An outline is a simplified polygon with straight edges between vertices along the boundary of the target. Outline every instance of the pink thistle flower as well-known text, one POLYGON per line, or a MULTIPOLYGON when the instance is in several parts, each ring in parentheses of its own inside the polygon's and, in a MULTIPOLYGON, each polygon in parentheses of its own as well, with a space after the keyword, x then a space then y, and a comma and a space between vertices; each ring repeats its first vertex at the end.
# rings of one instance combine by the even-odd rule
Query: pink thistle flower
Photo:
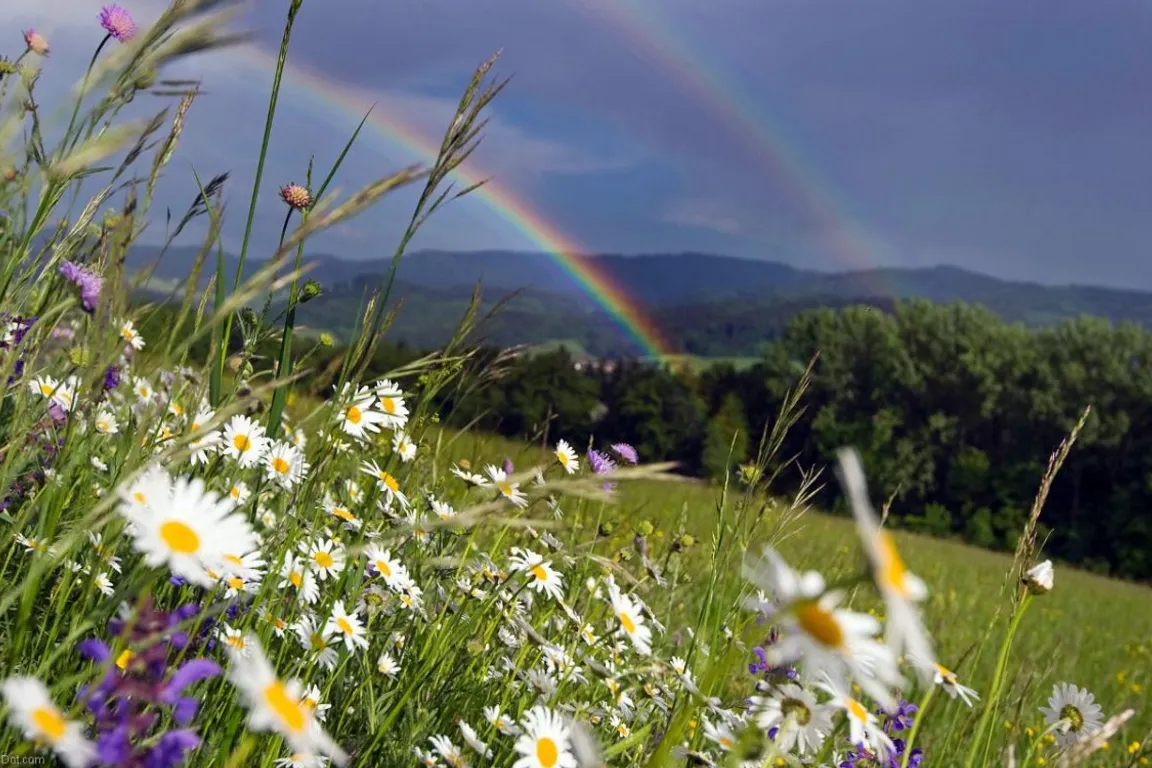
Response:
POLYGON ((137 34, 137 26, 129 12, 115 3, 102 7, 100 15, 100 23, 110 36, 121 42, 126 42, 137 34))
POLYGON ((33 29, 27 29, 23 34, 26 45, 29 51, 42 56, 46 56, 49 51, 49 45, 47 40, 44 36, 33 29))
POLYGON ((306 187, 293 183, 291 183, 281 188, 280 195, 283 201, 292 208, 298 210, 302 210, 308 208, 312 205, 312 195, 306 187))

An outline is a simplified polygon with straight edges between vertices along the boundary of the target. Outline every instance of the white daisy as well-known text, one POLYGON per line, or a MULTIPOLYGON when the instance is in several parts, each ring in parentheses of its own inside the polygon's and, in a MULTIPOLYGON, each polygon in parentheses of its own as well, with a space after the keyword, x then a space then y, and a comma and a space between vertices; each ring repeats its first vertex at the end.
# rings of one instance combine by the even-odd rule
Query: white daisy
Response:
POLYGON ((498 706, 485 706, 483 712, 486 720, 500 732, 505 735, 515 735, 519 734, 520 730, 517 725, 500 710, 498 706))
POLYGON ((279 589, 284 589, 290 586, 296 590, 299 598, 302 602, 310 605, 315 603, 319 596, 319 589, 315 577, 304 563, 291 552, 286 552, 281 571, 281 580, 278 586, 279 589))
POLYGON ((473 473, 456 465, 454 465, 450 470, 453 474, 468 483, 480 487, 488 487, 492 484, 490 480, 484 476, 480 474, 473 473))
POLYGON ((248 640, 249 655, 245 657, 229 649, 232 663, 228 676, 245 699, 249 712, 249 728, 254 731, 272 731, 281 734, 296 752, 328 755, 340 766, 347 762, 347 756, 323 729, 312 713, 301 701, 301 686, 296 680, 281 681, 267 659, 257 639, 253 637, 248 640))
POLYGON ((450 504, 431 497, 430 503, 433 513, 442 521, 447 521, 457 517, 457 512, 450 504))
POLYGON ((323 722, 326 720, 328 711, 332 705, 322 701, 322 695, 320 689, 317 685, 313 684, 304 690, 301 696, 301 704, 313 712, 317 719, 323 722))
POLYGON ((263 427, 243 414, 238 414, 232 418, 224 428, 224 454, 237 461, 242 468, 247 468, 257 465, 264 456, 269 442, 263 427))
POLYGON ((458 724, 462 737, 467 745, 476 752, 483 757, 491 758, 493 753, 486 743, 479 739, 475 730, 465 720, 460 720, 458 724))
POLYGON ((145 341, 136 329, 131 320, 124 320, 121 324, 119 330, 120 337, 134 349, 139 350, 145 346, 145 341))
POLYGON ((402 431, 396 431, 393 436, 392 445, 393 449, 400 458, 402 462, 407 463, 413 460, 416 454, 416 444, 402 431))
POLYGON ((876 754, 883 761, 895 752, 895 745, 880 725, 876 716, 865 707, 861 702, 845 691, 829 677, 825 675, 825 682, 819 686, 831 696, 829 706, 845 710, 849 724, 849 740, 855 747, 862 747, 876 754))
POLYGON ((973 706, 973 702, 981 700, 976 691, 960 683, 956 674, 939 663, 934 663, 935 674, 934 683, 943 687, 950 697, 954 699, 958 697, 969 707, 973 706))
POLYGON ((384 414, 373 409, 374 395, 367 387, 361 387, 353 393, 350 384, 345 384, 341 394, 341 401, 345 404, 340 407, 339 423, 342 430, 347 434, 358 439, 363 439, 371 433, 379 432, 381 423, 385 420, 384 414))
POLYGON ((1025 573, 1023 580, 1025 584, 1033 594, 1043 594, 1052 590, 1054 583, 1054 570, 1050 560, 1046 560, 1035 565, 1025 573))
POLYGON ((409 412, 406 406, 402 391, 397 385, 389 380, 385 379, 376 384, 375 393, 378 400, 377 404, 380 410, 385 416, 383 424, 386 428, 397 430, 401 429, 407 424, 409 412))
POLYGON ((774 593, 780 608, 774 619, 781 631, 780 641, 766 649, 767 661, 773 666, 782 666, 803 658, 810 675, 815 676, 825 673, 837 681, 851 674, 869 695, 889 711, 896 705, 890 689, 903 687, 904 681, 900 675, 896 659, 890 648, 874 639, 881 629, 879 621, 871 616, 837 608, 844 595, 840 590, 826 591, 823 576, 813 571, 799 573, 790 568, 771 547, 765 548, 764 559, 755 566, 745 566, 745 575, 758 586, 774 593))
POLYGON ((397 500, 405 509, 408 505, 408 499, 400 490, 399 483, 393 475, 381 468, 375 460, 361 462, 361 471, 375 478, 378 486, 384 493, 386 502, 390 505, 393 500, 397 500))
POLYGON ((133 390, 139 401, 146 403, 150 403, 155 396, 155 391, 147 378, 138 376, 133 378, 133 390))
POLYGON ((625 634, 631 642, 634 649, 642 655, 646 656, 651 653, 651 629, 645 625, 645 618, 631 597, 621 592, 614 584, 610 584, 609 592, 614 614, 619 622, 619 630, 625 634))
POLYGON ((300 618, 292 628, 296 634, 302 647, 310 653, 312 658, 324 668, 330 670, 334 668, 338 659, 338 654, 331 644, 332 637, 325 627, 313 616, 305 615, 300 618))
POLYGON ((93 423, 96 430, 103 434, 117 434, 119 431, 119 425, 115 415, 111 410, 106 407, 101 407, 97 413, 93 423))
POLYGON ((541 555, 530 550, 513 547, 511 551, 513 556, 509 559, 509 565, 512 570, 526 572, 529 576, 529 587, 535 591, 545 593, 554 599, 560 599, 563 587, 563 580, 561 575, 553 569, 550 563, 545 562, 541 555))
POLYGON ((0 691, 9 707, 9 720, 23 731, 26 737, 49 745, 69 768, 84 768, 94 760, 96 753, 95 745, 84 738, 84 724, 67 720, 53 702, 46 686, 36 678, 21 676, 8 677, 0 686, 0 691))
POLYGON ((882 595, 886 608, 886 640, 896 656, 903 654, 910 658, 926 683, 935 674, 933 649, 916 603, 922 602, 928 595, 927 587, 921 579, 907 569, 890 534, 882 529, 868 497, 867 486, 857 451, 843 448, 839 453, 841 479, 850 502, 864 548, 872 567, 873 579, 882 595))
POLYGON ((1083 739, 1101 727, 1103 722, 1102 709, 1095 701, 1094 696, 1086 689, 1079 688, 1069 683, 1060 683, 1055 685, 1047 707, 1040 708, 1047 724, 1055 727, 1057 744, 1062 747, 1068 747, 1083 739))
POLYGON ((299 484, 308 470, 308 465, 299 449, 287 442, 277 441, 272 444, 265 459, 266 477, 289 490, 299 484))
POLYGON ((369 647, 364 625, 356 615, 347 613, 343 600, 336 602, 332 609, 332 613, 325 626, 325 632, 342 639, 347 650, 352 651, 358 647, 362 649, 369 647))
POLYGON ((394 680, 399 673, 401 668, 399 664, 389 652, 382 653, 377 662, 377 670, 382 674, 394 680))
POLYGON ((753 697, 752 702, 756 709, 756 723, 762 729, 778 728, 774 741, 782 752, 791 752, 794 748, 800 756, 817 752, 833 728, 831 713, 828 707, 819 704, 811 693, 797 685, 789 683, 775 689, 771 697, 753 697))
POLYGON ((330 576, 334 577, 342 571, 345 565, 345 553, 342 547, 332 539, 317 539, 309 545, 304 545, 302 549, 307 554, 310 566, 322 582, 330 576))
POLYGON ((485 469, 491 482, 503 497, 517 507, 526 507, 528 503, 525 494, 519 490, 519 484, 507 481, 507 474, 504 470, 493 465, 488 465, 485 469))
POLYGON ((409 575, 407 570, 403 563, 393 556, 389 550, 384 550, 376 545, 372 545, 365 552, 368 562, 380 575, 389 587, 398 590, 409 575))
POLYGON ((567 474, 572 474, 579 470, 579 461, 576 453, 567 441, 560 439, 555 449, 555 456, 558 462, 567 474))
POLYGON ((233 550, 252 551, 258 547, 257 537, 246 519, 235 512, 232 504, 206 489, 200 478, 177 478, 167 493, 157 494, 160 498, 149 498, 144 506, 138 506, 135 499, 122 501, 121 513, 132 523, 136 549, 142 553, 147 564, 153 567, 165 565, 175 574, 202 586, 211 587, 213 580, 207 573, 212 569, 220 570, 226 553, 233 550))
POLYGON ((464 758, 461 752, 451 741, 447 736, 441 735, 437 735, 429 738, 435 752, 439 754, 451 768, 466 768, 468 764, 464 758))
POLYGON ((516 741, 514 747, 520 757, 511 768, 577 768, 578 763, 570 750, 570 730, 559 714, 538 704, 526 713, 521 724, 524 732, 516 741))

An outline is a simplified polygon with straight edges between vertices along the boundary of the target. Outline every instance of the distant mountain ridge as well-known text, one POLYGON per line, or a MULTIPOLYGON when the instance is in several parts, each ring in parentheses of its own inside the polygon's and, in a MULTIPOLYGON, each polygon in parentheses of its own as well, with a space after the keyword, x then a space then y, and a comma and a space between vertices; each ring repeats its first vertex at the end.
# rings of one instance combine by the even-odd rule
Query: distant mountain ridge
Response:
MULTIPOLYGON (((982 304, 1005 319, 1042 327, 1082 313, 1152 327, 1152 293, 1085 286, 1052 286, 1003 280, 951 266, 923 268, 885 268, 843 273, 823 273, 774 262, 697 253, 594 256, 596 270, 641 304, 668 338, 687 353, 718 356, 753 355, 798 311, 824 306, 838 307, 861 303, 888 310, 897 299, 921 298, 937 302, 961 301, 982 304)), ((481 284, 487 308, 511 291, 521 291, 485 329, 490 342, 504 345, 572 340, 593 355, 635 355, 637 347, 602 308, 559 264, 545 254, 508 251, 449 252, 428 250, 411 253, 400 262, 391 301, 405 301, 389 336, 420 346, 434 346, 446 340, 460 317, 475 286, 481 284)), ((319 254, 305 260, 316 265, 309 276, 323 284, 324 294, 300 309, 298 321, 339 334, 350 330, 363 298, 388 271, 388 260, 357 261, 319 254)), ((158 285, 180 286, 189 275, 197 250, 173 247, 152 273, 158 285)), ((154 262, 160 250, 140 245, 129 254, 129 271, 134 272, 154 262)), ((216 267, 213 256, 201 274, 201 290, 216 267)), ((226 265, 228 276, 234 275, 238 260, 228 255, 226 265)), ((251 275, 263 264, 250 260, 244 271, 251 275)))

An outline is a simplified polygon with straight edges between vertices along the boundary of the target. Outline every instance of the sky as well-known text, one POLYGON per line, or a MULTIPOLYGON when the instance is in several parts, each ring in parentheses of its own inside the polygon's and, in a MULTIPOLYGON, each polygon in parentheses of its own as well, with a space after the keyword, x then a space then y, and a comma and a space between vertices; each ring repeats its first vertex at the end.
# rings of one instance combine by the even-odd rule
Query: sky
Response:
MULTIPOLYGON (((272 251, 283 217, 277 185, 303 179, 310 156, 321 169, 332 162, 367 106, 437 142, 475 65, 502 50, 493 74, 513 79, 491 107, 485 139, 468 164, 585 253, 705 252, 779 261, 820 271, 949 264, 1009 279, 1152 289, 1152 103, 1147 92, 1152 63, 1152 5, 1143 0, 708 0, 304 0, 292 38, 286 78, 258 210, 254 255, 272 251), (318 77, 344 96, 342 109, 307 87, 318 77)), ((168 75, 203 78, 206 93, 193 107, 183 142, 160 187, 157 209, 183 210, 195 195, 194 178, 229 171, 227 243, 239 243, 272 78, 265 62, 279 44, 288 0, 252 0, 234 24, 253 33, 252 50, 216 52, 181 62, 168 75)), ((102 36, 94 0, 5 0, 0 12, 13 39, 0 46, 13 58, 24 46, 17 31, 34 25, 51 39, 40 103, 77 81, 102 36)), ((412 248, 536 250, 539 246, 484 199, 463 198, 429 221, 412 248)), ((396 193, 353 221, 316 239, 311 248, 352 259, 389 257, 415 203, 415 189, 396 193)), ((374 128, 362 135, 336 181, 344 194, 402 166, 431 159, 374 128)), ((157 0, 124 0, 125 7, 146 22, 163 8, 157 0)), ((141 97, 133 109, 159 109, 162 100, 141 97)), ((161 238, 162 220, 143 239, 161 238)))

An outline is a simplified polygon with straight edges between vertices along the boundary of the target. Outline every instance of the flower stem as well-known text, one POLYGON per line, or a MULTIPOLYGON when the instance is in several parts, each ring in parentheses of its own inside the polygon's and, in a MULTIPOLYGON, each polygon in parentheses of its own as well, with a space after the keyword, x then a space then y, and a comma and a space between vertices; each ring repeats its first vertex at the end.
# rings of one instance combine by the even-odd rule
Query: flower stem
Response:
POLYGON ((1031 593, 1026 593, 1014 612, 1005 638, 1000 648, 994 676, 986 705, 979 721, 973 741, 965 762, 965 768, 974 768, 978 752, 986 751, 987 741, 986 735, 998 706, 1013 639, 1019 627, 1020 622, 1032 598, 1031 593))
POLYGON ((900 768, 908 768, 909 762, 917 734, 923 721, 926 710, 933 698, 937 689, 937 685, 931 685, 918 704, 916 715, 906 741, 902 758, 900 768))

